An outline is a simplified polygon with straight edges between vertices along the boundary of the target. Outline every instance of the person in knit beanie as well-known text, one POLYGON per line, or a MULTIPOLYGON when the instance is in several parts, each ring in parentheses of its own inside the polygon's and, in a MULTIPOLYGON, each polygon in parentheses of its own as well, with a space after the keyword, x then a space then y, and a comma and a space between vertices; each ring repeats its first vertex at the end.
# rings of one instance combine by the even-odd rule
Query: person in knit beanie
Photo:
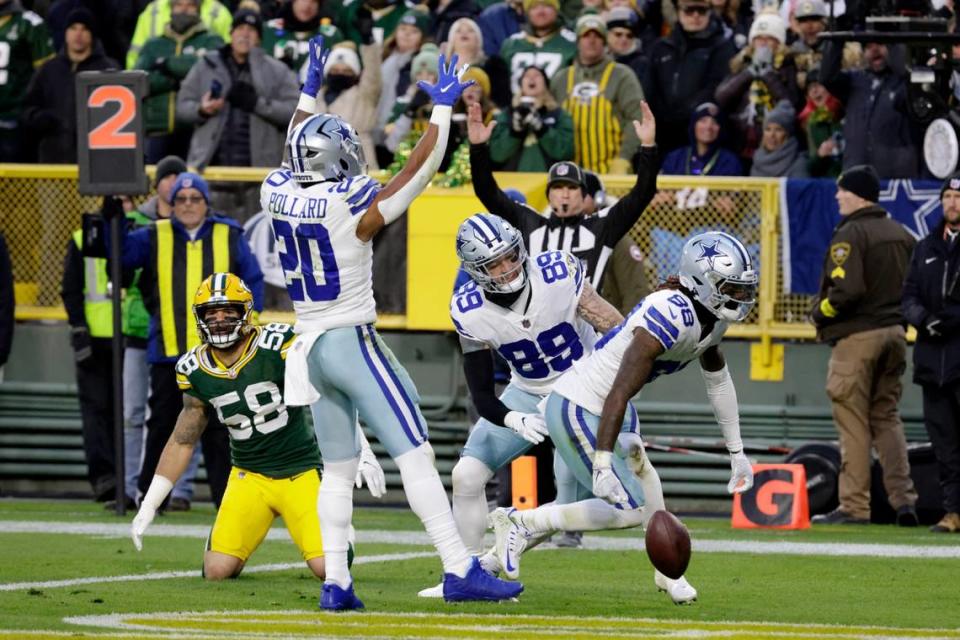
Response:
POLYGON ((784 177, 801 178, 808 177, 805 154, 801 153, 795 134, 796 112, 791 104, 785 100, 778 103, 765 117, 761 143, 754 155, 750 175, 754 177, 784 177))

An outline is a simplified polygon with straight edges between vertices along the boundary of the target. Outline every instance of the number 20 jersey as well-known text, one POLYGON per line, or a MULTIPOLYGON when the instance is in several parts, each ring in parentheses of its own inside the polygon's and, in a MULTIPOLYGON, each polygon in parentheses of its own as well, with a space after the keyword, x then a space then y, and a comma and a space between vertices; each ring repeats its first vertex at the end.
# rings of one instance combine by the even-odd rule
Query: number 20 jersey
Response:
POLYGON ((224 368, 215 360, 215 350, 205 343, 184 354, 176 364, 176 378, 180 390, 209 405, 208 414, 214 415, 229 428, 232 465, 273 478, 285 478, 320 466, 320 456, 313 430, 306 420, 304 407, 288 407, 283 403, 285 358, 287 351, 295 337, 292 326, 284 324, 269 324, 255 328, 240 359, 231 368, 224 368))
POLYGON ((607 333, 597 344, 592 355, 574 364, 573 369, 558 380, 554 388, 555 392, 596 415, 601 415, 604 401, 609 393, 622 361, 624 353, 633 339, 635 330, 640 329, 649 333, 663 346, 664 351, 655 362, 647 383, 660 376, 676 372, 700 356, 710 347, 720 343, 728 326, 726 322, 717 321, 709 334, 701 340, 702 327, 695 312, 693 301, 681 292, 674 290, 660 290, 647 295, 630 313, 619 326, 607 333))
POLYGON ((579 316, 577 310, 584 283, 584 271, 579 261, 570 253, 555 251, 528 258, 526 267, 530 290, 529 305, 524 312, 506 308, 489 301, 473 280, 456 291, 451 301, 451 317, 458 333, 468 339, 484 343, 499 352, 511 367, 511 383, 523 391, 540 396, 549 394, 556 379, 578 359, 592 351, 597 335, 592 326, 579 316))
POLYGON ((279 169, 270 173, 261 186, 261 206, 271 217, 287 288, 296 312, 298 333, 368 324, 377 320, 372 284, 372 242, 363 242, 355 234, 361 218, 381 189, 376 179, 364 175, 340 181, 329 181, 302 186, 295 181, 287 169, 279 169))

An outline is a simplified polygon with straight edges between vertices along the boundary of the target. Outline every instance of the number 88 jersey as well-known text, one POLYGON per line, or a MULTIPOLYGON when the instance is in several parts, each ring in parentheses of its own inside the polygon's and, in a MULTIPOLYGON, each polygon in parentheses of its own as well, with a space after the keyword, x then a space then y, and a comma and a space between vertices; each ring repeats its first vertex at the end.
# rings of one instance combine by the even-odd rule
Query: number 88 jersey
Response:
POLYGON ((274 478, 285 478, 320 466, 320 457, 313 430, 305 419, 305 407, 288 407, 283 403, 285 359, 286 354, 295 337, 292 326, 284 324, 270 324, 263 327, 255 327, 239 360, 229 368, 221 365, 209 344, 202 344, 183 355, 176 364, 176 379, 180 389, 208 405, 208 415, 217 417, 228 429, 230 437, 231 461, 234 466, 274 478))
POLYGON ((355 233, 361 218, 381 189, 379 183, 369 176, 363 175, 337 182, 329 181, 302 186, 294 180, 287 169, 279 169, 270 173, 261 186, 261 206, 271 217, 287 288, 296 313, 298 333, 375 323, 376 311, 372 286, 372 242, 362 242, 355 233))
POLYGON ((456 291, 451 301, 451 317, 458 333, 466 339, 486 344, 504 357, 511 369, 511 383, 522 390, 537 395, 549 395, 555 380, 577 360, 592 351, 597 333, 577 312, 584 284, 584 271, 579 261, 568 252, 554 251, 527 258, 528 294, 522 294, 510 309, 489 301, 475 282, 471 280, 456 291))

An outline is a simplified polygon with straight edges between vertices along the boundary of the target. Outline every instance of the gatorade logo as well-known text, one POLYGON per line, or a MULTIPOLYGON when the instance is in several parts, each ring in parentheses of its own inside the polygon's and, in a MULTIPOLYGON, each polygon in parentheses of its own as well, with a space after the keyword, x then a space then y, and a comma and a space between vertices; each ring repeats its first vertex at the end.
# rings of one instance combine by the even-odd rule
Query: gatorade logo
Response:
POLYGON ((798 464, 762 464, 754 466, 755 479, 753 487, 745 493, 735 495, 732 522, 733 528, 761 528, 800 529, 809 527, 809 514, 806 484, 806 474, 803 466, 798 464))

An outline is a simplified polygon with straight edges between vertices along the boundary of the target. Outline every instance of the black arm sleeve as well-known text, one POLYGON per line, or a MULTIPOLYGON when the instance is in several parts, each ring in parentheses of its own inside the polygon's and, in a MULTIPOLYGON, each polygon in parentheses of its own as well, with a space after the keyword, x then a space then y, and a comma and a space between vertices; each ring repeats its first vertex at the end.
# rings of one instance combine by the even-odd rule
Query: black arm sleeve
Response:
POLYGON ((488 212, 499 216, 520 230, 526 240, 529 236, 530 232, 542 224, 543 219, 540 215, 528 207, 511 200, 499 187, 494 179, 489 149, 487 144, 474 145, 470 144, 471 177, 475 193, 488 212))
POLYGON ((505 417, 510 411, 496 395, 494 380, 494 365, 491 351, 486 349, 465 353, 463 367, 468 388, 472 399, 480 416, 496 425, 503 426, 505 417))
POLYGON ((641 147, 636 156, 637 180, 631 191, 610 208, 606 215, 607 219, 606 225, 608 229, 605 234, 605 243, 612 248, 632 228, 656 193, 656 181, 660 166, 660 162, 657 147, 641 147))
POLYGON ((84 262, 80 251, 72 239, 68 243, 64 266, 61 295, 68 318, 71 327, 86 327, 86 321, 84 303, 84 262))
POLYGON ((14 314, 14 283, 11 262, 4 237, 0 233, 0 366, 4 365, 9 358, 12 342, 15 321, 14 314))

